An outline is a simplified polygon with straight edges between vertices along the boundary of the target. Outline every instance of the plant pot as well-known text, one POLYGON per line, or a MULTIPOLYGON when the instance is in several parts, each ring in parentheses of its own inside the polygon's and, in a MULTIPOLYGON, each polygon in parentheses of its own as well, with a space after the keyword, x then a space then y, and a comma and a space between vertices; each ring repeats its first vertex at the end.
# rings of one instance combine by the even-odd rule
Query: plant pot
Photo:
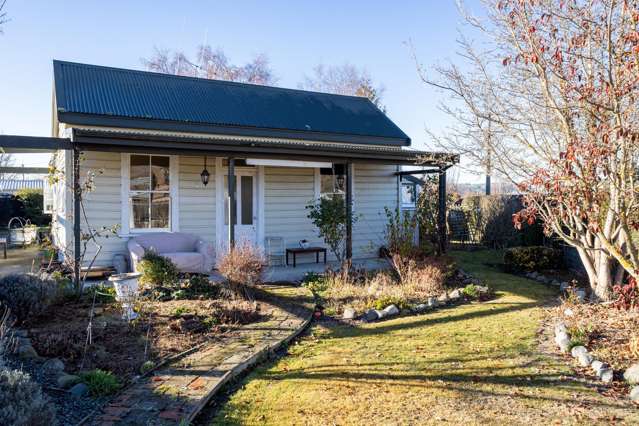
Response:
POLYGON ((36 240, 37 234, 37 227, 24 227, 22 228, 11 228, 9 238, 10 242, 15 245, 15 244, 28 245, 32 243, 36 240))
POLYGON ((122 274, 118 274, 108 277, 109 281, 113 283, 116 294, 116 300, 122 303, 123 313, 122 318, 128 321, 135 319, 138 315, 134 312, 133 307, 138 294, 138 278, 142 275, 139 273, 126 273, 122 274))

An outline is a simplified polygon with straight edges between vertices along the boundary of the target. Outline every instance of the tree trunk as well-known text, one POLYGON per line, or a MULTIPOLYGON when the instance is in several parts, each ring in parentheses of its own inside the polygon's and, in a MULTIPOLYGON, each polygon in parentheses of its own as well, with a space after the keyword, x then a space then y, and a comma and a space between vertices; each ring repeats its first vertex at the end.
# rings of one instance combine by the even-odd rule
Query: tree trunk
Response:
POLYGON ((611 289, 613 281, 613 269, 612 265, 617 263, 613 258, 602 251, 597 252, 585 250, 581 248, 577 248, 581 261, 585 268, 588 278, 593 300, 602 301, 606 301, 610 300, 611 294, 611 289))

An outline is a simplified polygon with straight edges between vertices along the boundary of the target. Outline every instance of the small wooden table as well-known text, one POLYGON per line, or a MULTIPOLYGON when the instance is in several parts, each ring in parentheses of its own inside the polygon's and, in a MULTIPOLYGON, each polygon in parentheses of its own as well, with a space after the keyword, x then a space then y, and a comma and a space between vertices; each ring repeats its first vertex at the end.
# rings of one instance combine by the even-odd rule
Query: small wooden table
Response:
POLYGON ((319 254, 323 253, 324 264, 326 264, 326 256, 327 250, 323 247, 313 247, 303 248, 286 248, 286 264, 288 267, 289 261, 289 253, 293 254, 293 266, 296 267, 296 258, 297 254, 315 253, 316 257, 316 263, 319 263, 319 254))
POLYGON ((7 259, 7 238, 1 237, 0 240, 0 246, 2 246, 4 259, 7 259))

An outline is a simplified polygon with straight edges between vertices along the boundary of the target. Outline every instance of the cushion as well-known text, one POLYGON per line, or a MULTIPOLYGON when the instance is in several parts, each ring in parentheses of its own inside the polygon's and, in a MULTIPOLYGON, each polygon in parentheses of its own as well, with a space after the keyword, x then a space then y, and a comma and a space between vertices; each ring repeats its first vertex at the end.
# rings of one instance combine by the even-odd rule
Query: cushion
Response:
POLYGON ((201 253, 195 252, 169 252, 167 253, 162 253, 162 255, 170 259, 177 267, 181 272, 186 272, 197 273, 202 272, 204 264, 204 257, 201 253))
POLYGON ((169 252, 193 252, 197 251, 196 244, 198 240, 197 236, 191 234, 175 232, 177 233, 160 232, 158 233, 154 233, 142 234, 135 237, 136 242, 146 249, 152 249, 161 255, 169 252))

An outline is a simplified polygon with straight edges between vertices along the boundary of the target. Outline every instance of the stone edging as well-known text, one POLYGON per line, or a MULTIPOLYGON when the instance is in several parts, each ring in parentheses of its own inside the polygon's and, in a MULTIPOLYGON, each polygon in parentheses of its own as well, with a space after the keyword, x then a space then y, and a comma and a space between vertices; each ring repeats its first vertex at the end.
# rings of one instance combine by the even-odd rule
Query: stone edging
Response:
MULTIPOLYGON (((588 352, 587 348, 583 345, 571 347, 571 340, 565 322, 561 321, 554 325, 554 339, 555 343, 562 353, 567 353, 570 351, 571 356, 576 359, 579 364, 583 367, 590 367, 599 380, 606 384, 612 383, 614 378, 614 370, 610 365, 594 358, 592 354, 588 352)), ((632 401, 639 402, 639 386, 634 382, 635 386, 631 390, 629 396, 632 401)), ((637 364, 628 368, 624 374, 624 378, 629 381, 630 373, 631 369, 639 369, 637 364)))
MULTIPOLYGON (((448 292, 444 292, 440 295, 436 297, 430 297, 425 301, 408 310, 409 313, 420 314, 448 305, 453 305, 467 301, 467 298, 464 293, 464 287, 460 287, 448 292)), ((407 311, 401 311, 394 303, 380 310, 371 308, 359 315, 353 308, 347 307, 343 311, 342 319, 349 320, 361 319, 367 322, 372 322, 400 315, 407 311)), ((478 299, 481 300, 482 296, 489 296, 492 290, 487 286, 482 286, 480 281, 460 269, 457 274, 464 284, 470 284, 474 285, 478 293, 478 299)))

